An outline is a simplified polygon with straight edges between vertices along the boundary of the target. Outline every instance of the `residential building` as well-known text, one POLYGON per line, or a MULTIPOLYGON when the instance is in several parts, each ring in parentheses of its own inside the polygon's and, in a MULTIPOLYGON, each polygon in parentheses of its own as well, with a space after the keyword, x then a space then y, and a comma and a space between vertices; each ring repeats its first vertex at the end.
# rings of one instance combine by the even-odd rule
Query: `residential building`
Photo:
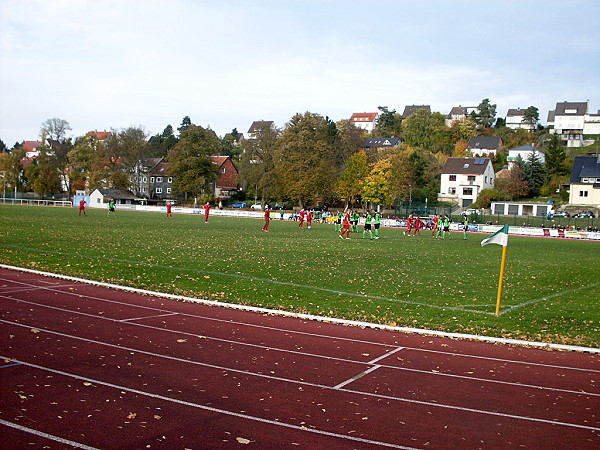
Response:
POLYGON ((354 125, 358 128, 362 129, 368 132, 372 132, 376 127, 378 117, 380 113, 369 113, 365 112, 363 113, 353 113, 350 119, 350 123, 354 125))
POLYGON ((545 154, 543 150, 538 148, 532 144, 530 145, 525 145, 509 149, 508 154, 507 160, 509 169, 512 169, 516 164, 517 160, 520 156, 523 161, 527 161, 531 158, 532 154, 536 154, 538 157, 541 163, 545 163, 545 154))
POLYGON ((565 102, 557 103, 555 110, 550 111, 548 115, 548 125, 551 129, 551 132, 557 134, 565 142, 567 147, 580 147, 588 145, 595 141, 592 139, 586 139, 585 135, 596 135, 600 134, 600 111, 596 114, 589 114, 589 101, 583 102, 565 102))
POLYGON ((366 139, 362 146, 363 148, 368 149, 372 149, 379 150, 383 148, 389 148, 398 147, 402 139, 395 137, 388 137, 386 138, 372 138, 366 139))
POLYGON ((39 141, 25 141, 22 145, 26 152, 25 157, 31 159, 36 158, 39 154, 39 148, 43 142, 39 141))
POLYGON ((600 207, 600 156, 576 156, 574 161, 570 179, 570 184, 569 203, 573 205, 580 205, 600 207))
POLYGON ((548 203, 520 202, 500 201, 498 202, 491 202, 490 211, 495 215, 520 215, 539 216, 546 217, 553 208, 553 205, 548 203))
POLYGON ((130 205, 135 203, 136 197, 131 191, 125 190, 113 189, 99 188, 94 190, 90 196, 90 202, 89 206, 93 208, 105 208, 110 199, 113 199, 117 205, 130 205))
POLYGON ((480 157, 486 155, 495 155, 502 145, 502 141, 501 137, 495 136, 477 136, 475 137, 471 137, 467 145, 467 150, 471 152, 472 155, 480 157))
POLYGON ((150 173, 154 171, 155 167, 164 162, 164 158, 141 158, 137 163, 134 169, 134 173, 131 174, 129 178, 133 191, 137 196, 145 198, 153 198, 150 180, 150 173))
POLYGON ((173 178, 169 170, 170 164, 160 157, 161 161, 154 165, 148 173, 148 181, 149 197, 151 198, 163 200, 172 198, 172 192, 173 178))
POLYGON ((218 166, 219 175, 216 181, 212 182, 212 196, 218 199, 229 198, 234 193, 238 191, 238 182, 237 184, 238 171, 230 156, 213 156, 211 157, 213 164, 218 166))
POLYGON ((274 126, 274 122, 272 121, 254 121, 250 127, 247 133, 248 137, 248 139, 256 139, 259 133, 263 130, 272 128, 274 126))
POLYGON ((441 171, 441 185, 438 200, 454 203, 462 207, 468 207, 476 200, 480 192, 484 189, 490 189, 494 187, 495 177, 493 166, 491 160, 487 158, 449 158, 441 171))
POLYGON ((525 110, 519 108, 514 109, 509 109, 505 118, 506 126, 511 129, 524 129, 530 131, 534 130, 535 126, 529 123, 523 121, 525 117, 525 110))
POLYGON ((406 106, 402 115, 402 119, 406 119, 407 118, 411 115, 420 110, 425 110, 430 113, 431 113, 431 109, 429 105, 409 105, 411 106, 406 106))
POLYGON ((471 106, 463 107, 459 105, 458 107, 453 107, 450 112, 447 116, 445 120, 445 125, 450 128, 454 123, 465 119, 470 116, 472 112, 477 110, 477 106, 471 106))

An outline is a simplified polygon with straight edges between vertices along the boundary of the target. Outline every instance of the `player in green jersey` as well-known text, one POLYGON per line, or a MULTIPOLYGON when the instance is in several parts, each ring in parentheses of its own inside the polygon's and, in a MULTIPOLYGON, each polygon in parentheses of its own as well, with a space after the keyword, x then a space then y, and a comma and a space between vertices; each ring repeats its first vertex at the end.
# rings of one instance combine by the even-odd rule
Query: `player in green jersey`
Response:
POLYGON ((374 231, 374 237, 375 239, 379 239, 379 230, 381 222, 381 213, 379 212, 375 212, 373 219, 374 231))
POLYGON ((367 233, 367 231, 369 235, 371 240, 373 240, 372 227, 372 221, 373 217, 370 211, 366 213, 366 215, 362 239, 364 239, 367 233))

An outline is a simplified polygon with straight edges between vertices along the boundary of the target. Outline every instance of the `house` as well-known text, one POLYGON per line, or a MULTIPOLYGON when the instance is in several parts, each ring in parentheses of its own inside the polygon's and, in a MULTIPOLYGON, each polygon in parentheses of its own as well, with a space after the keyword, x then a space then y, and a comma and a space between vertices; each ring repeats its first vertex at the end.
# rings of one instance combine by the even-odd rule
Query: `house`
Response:
POLYGON ((420 110, 425 110, 430 113, 431 113, 431 109, 429 105, 413 105, 409 106, 405 106, 404 113, 403 111, 402 118, 403 120, 407 118, 411 115, 420 110))
POLYGON ((465 119, 470 116, 472 112, 477 110, 477 106, 471 106, 463 107, 459 105, 458 107, 453 107, 450 112, 447 116, 445 120, 445 125, 450 128, 454 123, 465 119))
POLYGON ((519 215, 538 216, 545 217, 554 209, 551 203, 520 202, 500 201, 498 202, 491 202, 491 206, 490 208, 493 215, 519 215))
POLYGON ((92 135, 96 137, 98 141, 102 142, 106 140, 111 133, 112 132, 102 131, 103 132, 95 131, 91 131, 86 134, 88 135, 92 135))
POLYGON ((152 168, 148 173, 148 181, 149 195, 151 198, 162 199, 171 199, 173 179, 169 171, 170 164, 166 162, 161 158, 160 162, 152 167, 152 168))
MULTIPOLYGON (((150 181, 150 173, 160 164, 164 162, 164 158, 141 158, 137 163, 133 170, 135 171, 130 175, 129 179, 131 183, 133 191, 137 196, 147 198, 152 197, 152 189, 150 181)), ((152 183, 153 185, 155 180, 154 179, 152 183)))
POLYGON ((494 187, 495 177, 493 166, 491 160, 487 158, 449 158, 441 171, 441 185, 438 200, 457 204, 462 207, 467 207, 475 202, 480 192, 484 189, 490 189, 494 187))
POLYGON ((234 193, 238 191, 238 182, 237 184, 238 171, 234 164, 230 156, 211 156, 213 164, 217 165, 219 173, 217 180, 212 183, 212 196, 218 199, 229 198, 234 193))
POLYGON ((574 161, 570 179, 570 184, 569 203, 573 205, 583 205, 600 207, 600 156, 576 156, 574 161))
POLYGON ((350 119, 350 123, 354 125, 358 128, 362 129, 368 132, 372 132, 376 127, 377 120, 379 115, 378 113, 369 113, 366 112, 362 113, 353 113, 350 119))
POLYGON ((22 145, 26 152, 25 157, 30 159, 39 157, 39 148, 43 142, 39 141, 25 141, 22 145))
POLYGON ((89 206, 95 208, 106 208, 110 199, 113 199, 117 205, 130 205, 135 203, 136 199, 135 195, 131 191, 125 190, 113 189, 99 188, 94 190, 90 196, 90 202, 89 206))
POLYGON ((270 129, 274 127, 274 121, 254 121, 250 127, 247 133, 248 135, 248 139, 257 139, 259 133, 266 129, 270 129))
POLYGON ((372 138, 366 139, 362 146, 363 148, 368 149, 372 149, 379 150, 383 148, 389 148, 398 147, 402 139, 395 137, 388 137, 386 138, 372 138))
POLYGON ((505 118, 506 127, 516 130, 517 129, 524 129, 530 131, 534 130, 534 125, 523 121, 525 117, 525 110, 519 108, 514 109, 509 109, 505 118))
POLYGON ((478 136, 470 138, 470 139, 467 145, 467 150, 469 150, 473 156, 496 155, 496 153, 502 145, 502 141, 501 137, 493 136, 478 136))
POLYGON ((548 115, 548 127, 552 127, 551 132, 557 134, 565 142, 567 147, 580 147, 588 145, 594 142, 593 139, 586 139, 585 135, 596 135, 600 134, 600 111, 596 114, 589 114, 589 101, 583 102, 565 102, 557 103, 555 110, 550 111, 548 115))
POLYGON ((520 156, 523 161, 527 161, 531 158, 532 154, 536 154, 541 163, 545 163, 545 155, 542 149, 539 149, 532 144, 530 145, 525 145, 509 149, 508 152, 507 163, 508 161, 508 168, 511 169, 515 166, 517 161, 520 156))

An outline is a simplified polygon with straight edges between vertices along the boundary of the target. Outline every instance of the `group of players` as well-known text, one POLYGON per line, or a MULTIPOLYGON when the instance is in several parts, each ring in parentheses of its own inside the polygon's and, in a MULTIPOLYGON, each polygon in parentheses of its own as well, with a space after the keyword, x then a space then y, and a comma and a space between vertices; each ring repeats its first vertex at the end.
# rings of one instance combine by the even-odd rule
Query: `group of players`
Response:
MULTIPOLYGON (((447 214, 443 215, 436 215, 425 224, 418 215, 414 216, 410 214, 406 221, 407 225, 406 230, 402 233, 405 235, 414 236, 417 234, 422 235, 420 230, 426 227, 432 231, 432 237, 436 239, 440 238, 444 240, 447 236, 451 240, 450 228, 451 220, 447 214)), ((466 241, 469 223, 467 216, 463 214, 463 219, 459 227, 463 234, 463 239, 466 241)))

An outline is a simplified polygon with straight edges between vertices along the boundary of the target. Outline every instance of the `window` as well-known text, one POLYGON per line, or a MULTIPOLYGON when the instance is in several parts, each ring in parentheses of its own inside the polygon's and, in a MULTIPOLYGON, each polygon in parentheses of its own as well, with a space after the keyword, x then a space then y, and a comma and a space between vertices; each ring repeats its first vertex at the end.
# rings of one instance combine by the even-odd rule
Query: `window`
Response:
POLYGON ((150 183, 154 183, 154 177, 150 177, 150 183))
POLYGON ((146 183, 147 181, 147 177, 143 177, 143 182, 146 183))
POLYGON ((470 196, 474 195, 473 194, 473 189, 471 188, 463 188, 463 195, 470 196))
POLYGON ((224 175, 226 173, 226 169, 224 166, 221 171, 224 175))
POLYGON ((456 195, 456 188, 454 187, 450 187, 449 190, 449 194, 454 195, 456 195))
POLYGON ((450 175, 449 177, 449 181, 456 181, 456 175, 450 175))
POLYGON ((580 197, 588 197, 588 191, 580 191, 579 194, 580 197))
POLYGON ((168 177, 168 183, 172 183, 172 177, 168 177))
POLYGON ((156 181, 157 183, 161 183, 163 181, 162 178, 163 177, 156 177, 156 181))
POLYGON ((166 193, 169 194, 171 193, 171 188, 166 188, 166 193))
POLYGON ((467 178, 469 182, 474 182, 476 178, 475 176, 469 175, 467 178))
POLYGON ((156 193, 158 194, 162 194, 162 188, 158 187, 160 188, 156 188, 156 193))

